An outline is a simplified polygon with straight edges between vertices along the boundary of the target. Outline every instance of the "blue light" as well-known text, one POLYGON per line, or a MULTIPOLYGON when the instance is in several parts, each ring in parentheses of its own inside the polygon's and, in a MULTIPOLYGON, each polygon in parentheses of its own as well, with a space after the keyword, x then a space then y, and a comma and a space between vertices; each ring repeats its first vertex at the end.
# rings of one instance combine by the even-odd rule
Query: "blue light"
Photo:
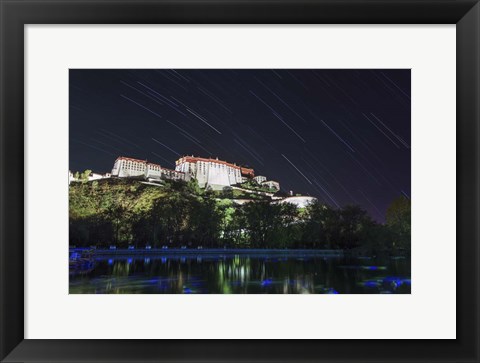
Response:
POLYGON ((108 262, 109 265, 113 265, 114 261, 113 259, 109 259, 108 262))
POLYGON ((384 279, 384 283, 390 283, 390 284, 395 286, 398 287, 404 284, 411 285, 411 280, 409 279, 404 279, 402 278, 389 276, 384 279))
POLYGON ((261 283, 261 286, 267 286, 272 284, 272 280, 270 279, 265 279, 267 280, 263 280, 261 283))
POLYGON ((329 294, 339 294, 339 292, 332 288, 326 293, 329 294))
POLYGON ((393 276, 389 276, 385 278, 384 277, 383 283, 385 284, 391 289, 395 290, 403 285, 411 285, 411 280, 409 279, 398 277, 393 276))
POLYGON ((80 254, 76 252, 72 252, 70 255, 70 259, 72 260, 76 260, 76 259, 80 258, 80 254))

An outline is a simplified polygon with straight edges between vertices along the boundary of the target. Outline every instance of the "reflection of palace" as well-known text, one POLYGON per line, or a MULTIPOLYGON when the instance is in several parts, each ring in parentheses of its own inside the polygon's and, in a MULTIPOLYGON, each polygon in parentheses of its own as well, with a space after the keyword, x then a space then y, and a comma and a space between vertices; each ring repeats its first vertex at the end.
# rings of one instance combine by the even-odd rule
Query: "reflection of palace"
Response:
POLYGON ((143 177, 150 180, 163 179, 186 180, 195 179, 201 188, 205 188, 209 187, 215 190, 220 190, 226 187, 237 185, 250 180, 255 182, 260 185, 276 190, 280 190, 280 186, 278 182, 269 180, 264 176, 255 176, 253 169, 244 167, 217 159, 188 156, 184 156, 176 161, 176 165, 175 170, 168 169, 157 164, 142 160, 125 157, 118 157, 114 164, 111 175, 115 177, 125 178, 126 177, 143 177))

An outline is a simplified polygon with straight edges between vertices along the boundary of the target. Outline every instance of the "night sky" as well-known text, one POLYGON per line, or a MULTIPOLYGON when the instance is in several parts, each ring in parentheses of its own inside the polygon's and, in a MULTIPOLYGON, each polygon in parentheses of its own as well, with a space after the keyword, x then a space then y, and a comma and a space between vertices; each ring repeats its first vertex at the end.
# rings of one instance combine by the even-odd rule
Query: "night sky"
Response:
POLYGON ((410 70, 262 70, 178 70, 70 70, 70 171, 81 171, 88 169, 101 173, 110 172, 117 156, 124 156, 149 160, 171 169, 175 169, 175 160, 184 155, 214 157, 254 168, 256 175, 264 175, 279 182, 283 190, 313 196, 334 207, 357 204, 366 209, 375 220, 384 221, 386 208, 393 199, 402 195, 410 198, 411 176, 411 83, 410 70))

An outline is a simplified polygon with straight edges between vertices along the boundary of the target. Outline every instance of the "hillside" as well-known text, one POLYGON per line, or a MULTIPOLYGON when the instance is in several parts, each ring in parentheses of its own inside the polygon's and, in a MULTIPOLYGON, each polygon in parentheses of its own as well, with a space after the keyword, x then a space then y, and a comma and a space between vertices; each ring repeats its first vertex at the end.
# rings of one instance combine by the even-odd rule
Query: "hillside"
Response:
POLYGON ((389 214, 391 220, 385 225, 376 224, 359 206, 346 206, 339 210, 317 202, 301 210, 291 203, 271 203, 271 197, 240 190, 215 191, 200 189, 195 182, 167 181, 160 185, 146 183, 141 180, 111 178, 94 181, 72 182, 69 188, 69 218, 70 228, 69 245, 107 247, 112 244, 123 248, 129 245, 163 247, 161 246, 195 248, 199 246, 207 248, 333 248, 350 249, 360 247, 371 250, 398 249, 410 249, 410 201, 399 199, 393 203, 389 214), (239 204, 234 199, 247 199, 254 202, 239 204))

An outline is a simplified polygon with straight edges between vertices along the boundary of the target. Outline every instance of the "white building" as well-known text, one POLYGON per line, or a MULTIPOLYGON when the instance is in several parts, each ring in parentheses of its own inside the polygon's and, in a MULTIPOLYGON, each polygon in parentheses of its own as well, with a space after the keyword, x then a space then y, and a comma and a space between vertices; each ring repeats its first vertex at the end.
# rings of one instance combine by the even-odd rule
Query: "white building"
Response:
POLYGON ((109 178, 111 177, 111 174, 109 173, 101 174, 93 172, 91 172, 88 177, 89 182, 90 181, 102 179, 109 178))
POLYGON ((187 181, 188 179, 193 178, 197 180, 199 186, 202 188, 210 187, 217 190, 222 189, 226 186, 230 186, 243 183, 242 177, 254 177, 254 170, 249 168, 244 168, 228 162, 216 159, 196 157, 192 156, 186 156, 176 160, 176 171, 185 173, 187 181))
POLYGON ((145 178, 150 179, 161 179, 162 173, 162 169, 160 165, 151 163, 145 162, 145 169, 144 174, 145 178))
MULTIPOLYGON (((88 181, 92 181, 101 179, 110 178, 112 174, 108 173, 103 174, 92 172, 88 175, 88 181)), ((72 181, 79 181, 79 179, 77 178, 75 178, 74 174, 69 169, 69 185, 70 185, 72 181)))
MULTIPOLYGON (((118 157, 115 162, 111 173, 113 177, 114 176, 121 177, 126 177, 143 176, 147 171, 147 160, 142 160, 124 157, 118 157)), ((156 165, 159 169, 160 169, 160 165, 156 165)), ((153 169, 153 164, 151 169, 150 167, 149 170, 153 169)))
POLYGON ((184 180, 187 178, 186 177, 185 173, 178 171, 170 169, 164 168, 161 169, 162 173, 162 177, 166 179, 180 180, 184 180))
POLYGON ((292 197, 288 197, 276 203, 289 203, 294 205, 298 208, 304 208, 308 206, 310 204, 318 200, 316 199, 318 198, 307 196, 296 196, 292 197))
POLYGON ((114 164, 111 175, 122 178, 125 177, 144 177, 148 179, 163 179, 161 178, 179 180, 185 180, 185 173, 180 172, 175 170, 171 170, 166 168, 162 168, 159 164, 151 163, 145 160, 136 159, 124 157, 118 157, 114 164))
POLYGON ((260 184, 263 186, 266 186, 272 189, 279 190, 280 190, 280 185, 279 183, 275 181, 270 180, 268 181, 264 181, 260 184))
POLYGON ((258 184, 262 184, 263 182, 267 181, 267 177, 260 175, 258 175, 253 178, 258 184))
POLYGON ((69 170, 69 186, 72 181, 77 181, 76 177, 75 179, 73 172, 72 174, 72 171, 69 170))

